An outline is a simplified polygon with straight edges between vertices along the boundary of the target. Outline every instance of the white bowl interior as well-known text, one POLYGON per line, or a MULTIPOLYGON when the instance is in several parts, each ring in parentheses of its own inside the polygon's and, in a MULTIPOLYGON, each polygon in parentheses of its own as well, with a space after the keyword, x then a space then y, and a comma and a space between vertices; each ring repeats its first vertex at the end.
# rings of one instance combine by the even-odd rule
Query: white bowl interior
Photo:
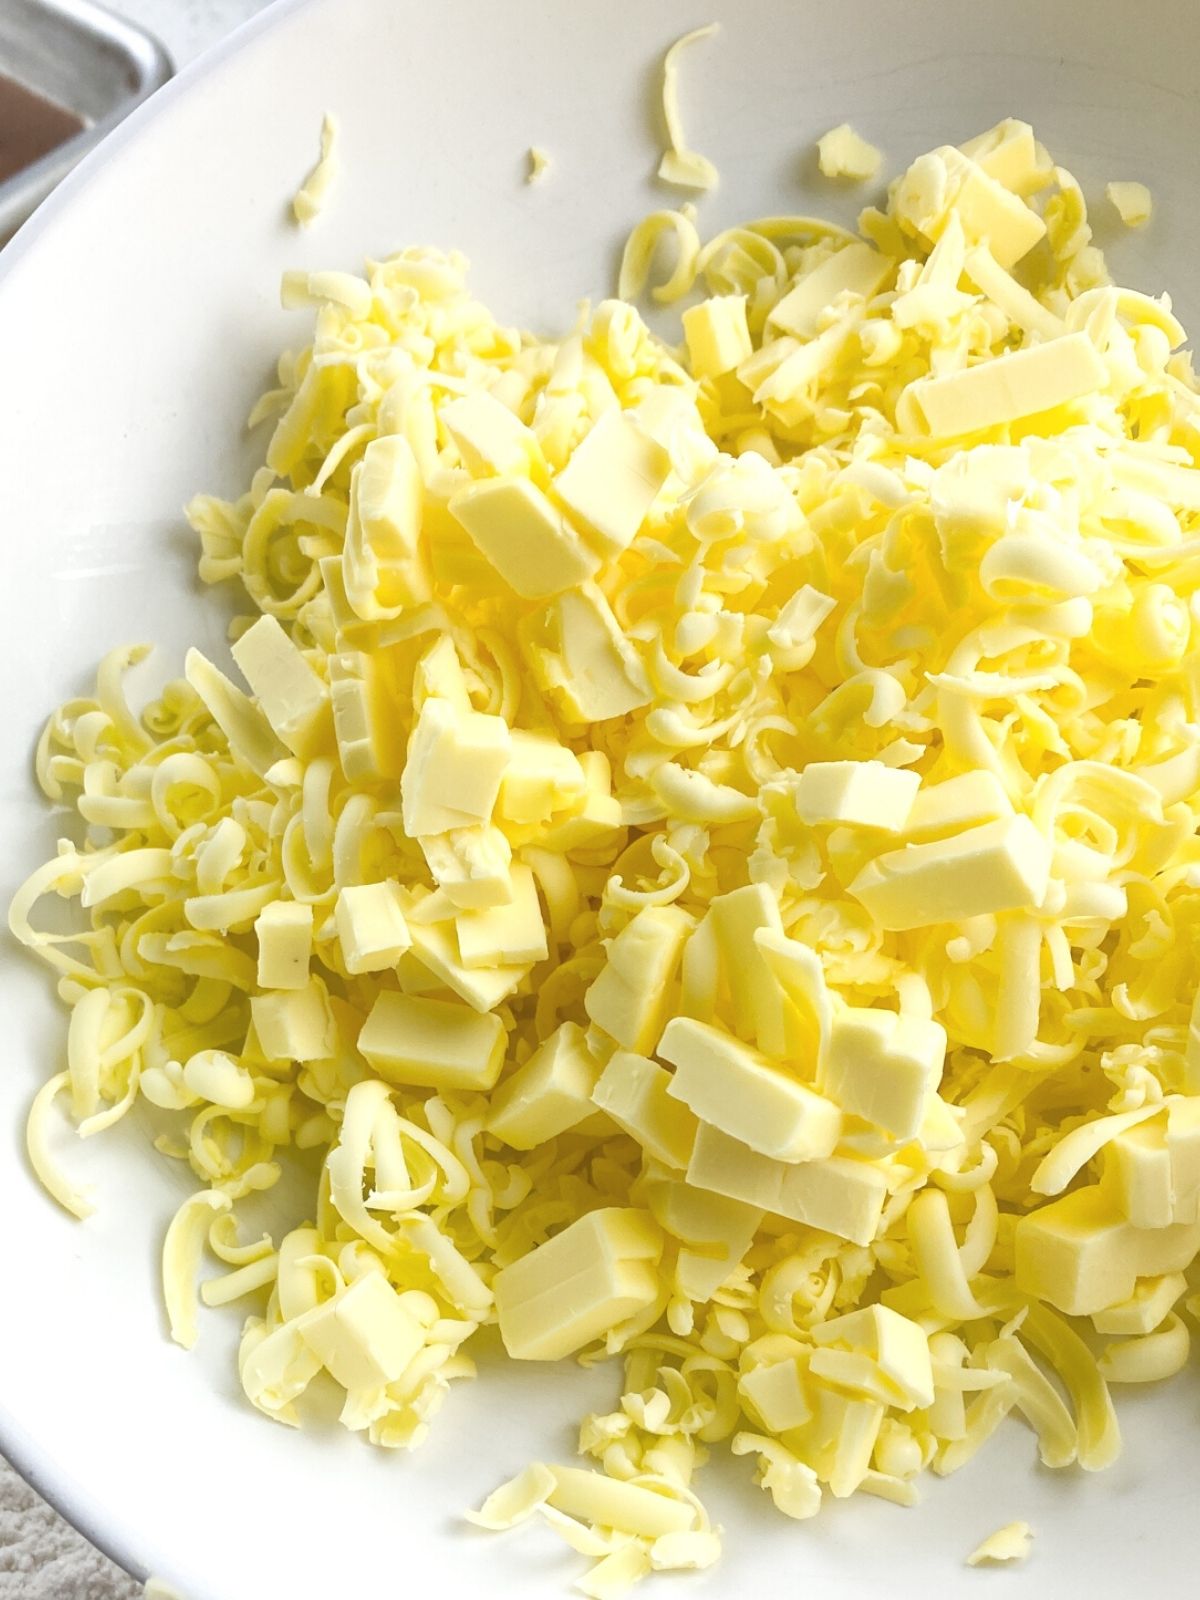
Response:
MULTIPOLYGON (((193 579, 194 551, 178 509, 195 489, 237 490, 262 443, 245 439, 241 423, 282 345, 303 339, 303 325, 276 306, 284 266, 346 265, 408 242, 460 247, 473 259, 476 291, 507 317, 547 331, 569 324, 578 298, 609 293, 623 235, 647 209, 675 201, 652 180, 661 142, 656 113, 660 53, 684 29, 719 17, 723 32, 688 58, 683 89, 691 138, 721 166, 722 184, 700 212, 707 231, 754 215, 816 209, 850 221, 865 195, 819 182, 810 156, 815 136, 846 119, 883 148, 893 173, 919 151, 1021 115, 1098 200, 1109 178, 1148 179, 1158 202, 1151 228, 1118 240, 1098 204, 1098 234, 1127 282, 1173 293, 1183 315, 1200 313, 1195 152, 1200 142, 1200 28, 1180 0, 1013 0, 998 9, 969 0, 842 0, 835 12, 806 0, 658 0, 654 6, 599 0, 314 0, 282 6, 156 99, 73 178, 2 261, 0 311, 5 398, 0 467, 9 548, 0 739, 5 894, 52 846, 55 827, 33 790, 29 757, 45 712, 86 685, 101 652, 131 638, 157 642, 162 672, 178 672, 188 642, 222 656, 225 609, 193 579), (326 215, 305 234, 289 225, 284 206, 312 160, 324 109, 341 114, 343 172, 326 215), (545 184, 524 186, 525 151, 536 142, 555 163, 545 184)), ((62 1140, 63 1160, 97 1192, 98 1215, 79 1227, 39 1194, 23 1160, 19 1130, 31 1093, 63 1059, 65 1027, 46 978, 9 946, 1 975, 9 1041, 0 1086, 0 1213, 5 1219, 5 1313, 0 1319, 0 1446, 87 1531, 135 1570, 169 1577, 190 1600, 376 1594, 434 1581, 443 1595, 556 1596, 583 1564, 540 1532, 495 1539, 462 1526, 457 1514, 532 1457, 571 1459, 577 1418, 615 1393, 616 1374, 508 1364, 486 1355, 479 1383, 458 1386, 420 1454, 393 1459, 323 1423, 293 1434, 248 1411, 234 1377, 237 1314, 204 1314, 200 1348, 189 1357, 166 1341, 156 1279, 160 1233, 190 1179, 154 1154, 134 1120, 86 1147, 62 1140)), ((932 1485, 915 1513, 859 1498, 800 1528, 774 1514, 744 1461, 710 1470, 700 1484, 728 1535, 725 1559, 692 1590, 730 1596, 791 1577, 846 1600, 974 1585, 961 1562, 980 1537, 1018 1516, 1038 1531, 1035 1560, 1004 1580, 1011 1592, 1116 1594, 1133 1582, 1181 1587, 1200 1557, 1198 1389, 1194 1371, 1160 1392, 1121 1398, 1128 1450, 1108 1475, 1049 1474, 1036 1467, 1032 1436, 1013 1423, 958 1478, 932 1485)))

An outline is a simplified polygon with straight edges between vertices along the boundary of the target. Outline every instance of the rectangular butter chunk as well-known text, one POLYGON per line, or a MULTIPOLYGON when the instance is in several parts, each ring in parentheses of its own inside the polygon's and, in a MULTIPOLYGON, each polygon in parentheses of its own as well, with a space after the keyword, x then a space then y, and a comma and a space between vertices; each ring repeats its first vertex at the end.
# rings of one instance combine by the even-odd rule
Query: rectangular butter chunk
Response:
POLYGON ((347 972, 356 975, 393 968, 411 943, 396 881, 391 879, 375 883, 346 886, 339 891, 335 907, 335 924, 347 972))
POLYGON ((541 454, 536 437, 504 404, 489 393, 480 391, 455 400, 440 408, 438 419, 458 448, 464 464, 472 477, 496 476, 501 477, 528 476, 532 466, 541 454))
POLYGON ((842 1114, 832 1102, 779 1070, 757 1051, 709 1024, 675 1016, 665 1027, 657 1053, 676 1068, 668 1093, 688 1106, 697 1116, 759 1152, 783 1161, 806 1161, 832 1153, 842 1130, 842 1114))
POLYGON ((719 1195, 678 1178, 660 1178, 647 1185, 647 1201, 656 1220, 665 1231, 681 1242, 675 1269, 675 1283, 679 1293, 692 1301, 706 1302, 742 1261, 764 1216, 762 1210, 731 1197, 719 1195))
POLYGON ((522 1065, 493 1092, 486 1123, 488 1130, 514 1149, 529 1150, 577 1125, 594 1113, 592 1097, 600 1071, 599 1064, 588 1049, 583 1031, 574 1021, 563 1022, 522 1065))
POLYGON ((269 1061, 307 1061, 330 1059, 337 1050, 337 1028, 330 1008, 328 992, 320 978, 311 976, 303 989, 275 991, 251 997, 250 1004, 253 1027, 264 1056, 269 1061))
POLYGON ((606 964, 585 993, 584 1006, 589 1018, 626 1049, 644 1055, 652 1048, 660 1032, 670 1000, 670 987, 681 957, 684 942, 693 925, 690 915, 670 905, 643 907, 608 945, 606 964))
POLYGON ((278 900, 265 906, 255 921, 258 950, 257 979, 262 988, 298 990, 305 988, 308 982, 313 939, 313 909, 310 904, 278 900))
POLYGON ((472 969, 535 964, 548 958, 548 944, 546 930, 534 875, 527 866, 514 865, 510 874, 511 897, 507 903, 486 908, 459 912, 455 919, 460 958, 464 967, 472 969))
POLYGON ((491 1014, 479 1014, 457 1003, 385 991, 378 995, 358 1038, 358 1049, 374 1070, 389 1082, 441 1089, 491 1089, 499 1077, 506 1045, 506 1031, 500 1018, 491 1014))
POLYGON ((886 1176, 875 1163, 850 1157, 835 1156, 796 1163, 782 1162, 761 1154, 708 1124, 701 1123, 687 1172, 689 1184, 864 1245, 875 1237, 887 1191, 886 1176))
POLYGON ((555 698, 562 715, 568 722, 588 724, 619 717, 650 703, 654 696, 639 656, 625 637, 605 597, 594 584, 562 594, 538 617, 525 620, 518 633, 538 684, 555 698))
POLYGON ((947 1042, 945 1028, 935 1022, 880 1009, 846 1006, 833 1014, 827 1048, 822 1058, 818 1082, 823 1092, 847 1111, 905 1140, 914 1136, 921 1127, 929 1099, 941 1081, 947 1042))
MULTIPOLYGON (((931 1406, 934 1400, 933 1373, 927 1335, 919 1324, 882 1305, 876 1304, 828 1320, 813 1327, 811 1336, 819 1351, 841 1350, 863 1354, 869 1358, 890 1390, 890 1403, 905 1411, 931 1406)), ((815 1354, 813 1371, 818 1372, 818 1362, 815 1354)))
POLYGON ((802 277, 776 305, 767 319, 772 325, 800 338, 810 338, 818 332, 818 318, 841 293, 849 292, 868 300, 878 291, 894 267, 893 261, 866 243, 854 242, 835 252, 802 277))
POLYGON ((348 1390, 383 1388, 399 1379, 425 1344, 425 1330, 403 1304, 383 1273, 373 1271, 356 1280, 338 1296, 298 1319, 299 1332, 305 1343, 338 1383, 348 1390))
POLYGON ((574 519, 608 556, 625 550, 639 530, 652 503, 670 472, 670 454, 627 413, 613 410, 601 417, 573 451, 566 465, 553 482, 553 492, 574 519))
POLYGON ((848 891, 860 901, 880 926, 890 931, 901 931, 998 911, 1037 908, 1048 886, 1051 855, 1050 844, 1025 815, 1015 815, 971 828, 948 839, 904 846, 868 862, 851 883, 848 891))
POLYGON ((610 1206, 584 1215, 551 1239, 496 1274, 492 1284, 502 1340, 510 1357, 521 1360, 559 1360, 571 1354, 655 1302, 659 1292, 657 1265, 663 1249, 663 1235, 648 1211, 610 1206))
POLYGON ((995 775, 985 769, 975 769, 933 785, 922 786, 914 800, 903 830, 909 839, 920 841, 958 832, 1012 814, 1012 805, 995 775))
POLYGON ((920 785, 920 775, 903 769, 892 768, 879 761, 810 762, 800 773, 793 789, 797 811, 802 821, 809 825, 838 824, 866 827, 897 833, 903 831, 920 785))
POLYGON ((1186 1270, 1200 1247, 1200 1222, 1195 1221, 1148 1229, 1135 1227, 1124 1218, 1098 1185, 1073 1191, 1019 1219, 1014 1233, 1015 1271, 1017 1287, 1071 1315, 1091 1315, 1126 1302, 1133 1296, 1138 1279, 1186 1270))
POLYGON ((712 297, 684 310, 681 318, 692 374, 698 378, 717 378, 731 371, 752 354, 753 346, 747 319, 745 294, 712 297))
POLYGON ((530 599, 551 596, 576 587, 596 573, 601 559, 592 553, 549 499, 526 478, 485 478, 458 490, 450 498, 449 511, 469 534, 475 545, 508 585, 523 598, 530 599))
POLYGON ((801 1365, 795 1357, 756 1366, 738 1378, 738 1394, 748 1402, 764 1426, 774 1434, 802 1426, 812 1417, 812 1410, 801 1365))
POLYGON ((419 842, 431 874, 440 889, 453 904, 465 910, 505 904, 512 898, 510 870, 512 852, 506 836, 494 825, 485 822, 472 824, 435 835, 419 835, 419 842))
POLYGON ((592 1099, 621 1129, 635 1139, 650 1157, 668 1167, 682 1170, 686 1168, 696 1136, 697 1122, 693 1114, 669 1095, 670 1076, 663 1067, 644 1056, 619 1050, 610 1059, 592 1090, 592 1099))
POLYGON ((558 742, 551 734, 512 729, 509 760, 501 783, 497 804, 498 816, 515 823, 536 824, 549 821, 555 812, 570 808, 585 797, 587 782, 581 761, 570 748, 558 742))
POLYGON ((480 1013, 488 1013, 514 992, 531 970, 524 964, 469 968, 461 961, 454 922, 446 921, 423 924, 410 920, 411 955, 439 981, 480 1013))
POLYGON ((326 747, 333 738, 329 690, 274 616, 263 614, 231 647, 231 653, 274 731, 293 754, 307 761, 326 747))
POLYGON ((409 741, 407 759, 401 780, 403 828, 410 838, 442 833, 490 820, 511 748, 508 726, 502 718, 474 711, 462 712, 447 701, 431 697, 422 706, 409 741))
POLYGON ((938 377, 918 379, 907 392, 915 402, 929 433, 937 437, 951 437, 979 432, 1052 409, 1101 390, 1108 381, 1108 368, 1086 333, 1074 333, 992 358, 975 366, 938 377))

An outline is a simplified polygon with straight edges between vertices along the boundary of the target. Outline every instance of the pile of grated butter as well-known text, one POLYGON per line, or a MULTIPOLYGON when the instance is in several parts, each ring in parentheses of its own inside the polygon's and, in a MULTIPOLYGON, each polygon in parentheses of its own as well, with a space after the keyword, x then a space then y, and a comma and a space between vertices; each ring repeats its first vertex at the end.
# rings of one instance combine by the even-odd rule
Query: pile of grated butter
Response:
POLYGON ((286 358, 253 420, 275 419, 265 463, 241 500, 192 503, 206 581, 241 585, 254 610, 233 629, 237 681, 193 649, 184 678, 138 715, 121 688, 136 648, 106 658, 92 698, 68 702, 47 725, 36 764, 45 793, 88 825, 17 894, 12 929, 53 967, 70 1014, 66 1066, 36 1098, 28 1135, 36 1170, 64 1207, 89 1209, 49 1151, 51 1106, 62 1096, 85 1137, 117 1121, 141 1095, 167 1117, 157 1146, 199 1180, 164 1243, 164 1285, 174 1336, 193 1342, 199 1305, 248 1302, 239 1373, 250 1402, 288 1425, 320 1373, 344 1390, 343 1422, 386 1448, 416 1446, 487 1322, 517 1361, 622 1356, 625 1382, 612 1411, 583 1420, 580 1466, 530 1466, 474 1515, 492 1528, 536 1515, 594 1563, 580 1589, 603 1598, 653 1569, 709 1565, 720 1547, 692 1481, 714 1445, 751 1457, 778 1509, 798 1519, 858 1490, 910 1505, 923 1470, 955 1471, 1011 1412, 1031 1426, 1046 1465, 1103 1467, 1120 1447, 1109 1385, 1167 1378, 1188 1360, 1186 1273, 1200 1250, 1200 1020, 1191 1014, 1200 948, 1200 398, 1169 302, 1110 285, 1077 185, 1015 120, 919 158, 851 234, 808 218, 769 218, 700 243, 691 211, 655 213, 630 239, 622 282, 634 294, 664 250, 674 251, 659 300, 690 299, 677 352, 652 335, 629 302, 605 301, 558 343, 503 327, 468 293, 461 258, 408 249, 365 270, 288 276, 285 303, 316 309, 313 344, 286 358), (286 1150, 320 1152, 320 1181, 290 1233, 247 1242, 238 1202, 277 1183, 286 1150), (79 905, 77 932, 37 932, 36 905, 49 894, 79 905))

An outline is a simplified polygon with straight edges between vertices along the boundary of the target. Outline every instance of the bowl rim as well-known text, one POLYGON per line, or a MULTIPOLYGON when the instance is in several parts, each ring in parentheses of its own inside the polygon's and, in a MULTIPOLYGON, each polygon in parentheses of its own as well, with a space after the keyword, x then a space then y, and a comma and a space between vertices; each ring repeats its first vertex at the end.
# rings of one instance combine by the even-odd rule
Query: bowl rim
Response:
MULTIPOLYGON (((187 96, 213 77, 252 40, 282 24, 287 18, 328 0, 270 0, 266 6, 196 57, 129 113, 85 155, 0 250, 0 292, 29 255, 38 249, 58 218, 128 144, 150 135, 155 124, 181 96, 187 96)), ((28 1486, 74 1529, 134 1581, 144 1583, 152 1576, 131 1547, 128 1536, 102 1526, 85 1490, 66 1474, 9 1412, 0 1391, 0 1454, 28 1486)))

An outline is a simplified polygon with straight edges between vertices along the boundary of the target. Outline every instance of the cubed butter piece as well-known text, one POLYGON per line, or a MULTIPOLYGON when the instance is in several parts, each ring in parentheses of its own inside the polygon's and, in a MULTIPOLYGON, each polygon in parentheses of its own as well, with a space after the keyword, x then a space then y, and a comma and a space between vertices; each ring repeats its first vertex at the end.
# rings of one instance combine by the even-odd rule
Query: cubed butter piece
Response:
POLYGON ((304 1062, 329 1059, 335 1055, 337 1048, 337 1030, 325 984, 313 975, 302 989, 275 991, 251 997, 250 1004, 254 1031, 266 1060, 304 1062))
POLYGON ((511 848, 505 835, 491 823, 479 823, 440 834, 420 836, 419 842, 431 874, 439 888, 454 905, 465 911, 503 905, 512 898, 511 867, 511 848))
POLYGON ((587 782, 579 757, 550 734, 512 729, 510 755, 501 783, 497 803, 497 816, 515 824, 536 824, 549 821, 554 813, 573 807, 585 797, 587 782))
POLYGON ((390 879, 381 882, 343 887, 339 892, 335 908, 335 924, 346 970, 353 976, 394 967, 411 942, 400 899, 398 884, 390 879))
POLYGON ((877 1163, 841 1156, 795 1163, 779 1161, 761 1154, 716 1128, 701 1122, 687 1173, 690 1184, 863 1245, 871 1242, 877 1232, 887 1191, 887 1178, 877 1163))
POLYGON ((932 1365, 927 1336, 919 1324, 882 1305, 876 1304, 815 1324, 810 1336, 819 1348, 813 1359, 813 1372, 817 1372, 819 1351, 841 1350, 864 1354, 870 1359, 891 1391, 891 1404, 905 1411, 931 1406, 934 1398, 932 1365))
POLYGON ((495 1014, 480 1014, 458 1003, 385 991, 378 995, 358 1037, 358 1049, 373 1069, 389 1082, 438 1089, 491 1090, 500 1075, 507 1038, 503 1022, 495 1014))
POLYGON ((849 293, 868 301, 878 292, 894 268, 895 262, 866 243, 854 242, 835 252, 798 280, 771 311, 768 321, 771 325, 799 338, 812 338, 818 331, 818 319, 841 294, 849 293))
POLYGON ((753 346, 747 320, 746 295, 724 295, 709 298, 683 311, 682 322, 691 370, 696 378, 717 378, 733 370, 752 353, 753 346))
POLYGON ((869 861, 849 886, 849 892, 860 901, 881 927, 896 932, 993 912, 1038 907, 1048 886, 1052 850, 1048 841, 1025 815, 1016 815, 972 828, 948 839, 909 845, 869 861))
POLYGON ((610 1058, 592 1091, 592 1099, 618 1127, 635 1139, 651 1158, 670 1168, 681 1170, 687 1168, 698 1126, 695 1115, 668 1094, 670 1076, 663 1067, 644 1056, 625 1051, 618 1051, 610 1058))
POLYGON ((411 735, 401 785, 403 825, 409 838, 438 834, 490 820, 511 748, 509 729, 502 718, 474 711, 463 713, 446 701, 431 698, 422 707, 411 735))
POLYGON ((305 988, 308 982, 313 939, 313 910, 312 905, 280 900, 272 902, 263 908, 255 922, 258 947, 257 980, 260 986, 267 989, 298 990, 305 988))
POLYGON ((542 827, 538 842, 543 848, 566 853, 611 841, 622 825, 621 804, 611 792, 611 763, 603 751, 584 751, 578 758, 585 783, 583 794, 574 801, 568 812, 554 817, 542 827))
POLYGON ((584 1004, 587 1015, 625 1049, 641 1054, 649 1053, 658 1037, 671 1000, 671 990, 686 938, 693 925, 691 917, 677 906, 648 906, 639 911, 608 945, 605 966, 585 993, 584 1004))
POLYGON ((546 496, 526 478, 490 478, 479 480, 454 492, 449 503, 450 511, 505 582, 522 598, 533 599, 555 595, 578 586, 594 574, 601 564, 546 496))
POLYGON ((766 884, 752 883, 712 899, 708 915, 719 953, 721 974, 729 993, 734 1030, 741 1038, 750 1039, 769 1056, 780 1057, 789 1054, 788 999, 771 963, 757 941, 760 932, 783 939, 783 929, 776 895, 766 884))
POLYGON ((442 983, 480 1013, 490 1012, 516 990, 531 970, 526 964, 473 968, 466 967, 460 956, 454 922, 415 923, 410 917, 409 928, 412 944, 410 954, 442 983))
POLYGON ((915 796, 903 830, 908 838, 920 842, 959 832, 974 826, 1012 815, 1012 805, 995 775, 984 769, 973 770, 933 785, 923 785, 915 796))
POLYGON ((566 465, 553 482, 553 492, 574 519, 609 557, 626 549, 639 530, 650 507, 670 472, 671 460, 668 451, 640 427, 635 417, 614 409, 600 418, 573 451, 566 465))
POLYGON ((430 598, 430 579, 420 551, 424 498, 423 477, 410 441, 399 432, 371 439, 352 475, 348 524, 341 566, 343 588, 348 603, 357 617, 368 622, 395 617, 406 607, 421 604, 430 598))
POLYGON ((794 787, 796 808, 801 820, 810 826, 833 824, 864 827, 896 833, 904 830, 920 785, 920 775, 903 769, 889 767, 878 760, 820 762, 810 763, 799 774, 794 787))
POLYGON ((722 1030, 690 1018, 675 1017, 666 1025, 656 1053, 676 1067, 668 1093, 687 1105, 698 1117, 759 1152, 786 1162, 808 1161, 831 1154, 843 1128, 841 1111, 829 1100, 772 1065, 764 1056, 722 1030))
POLYGON ((1158 1117, 1125 1130, 1105 1145, 1100 1186, 1120 1214, 1136 1227, 1155 1228, 1167 1226, 1174 1220, 1173 1209, 1172 1163, 1166 1136, 1166 1110, 1158 1117))
POLYGON ((413 706, 418 714, 426 699, 435 698, 448 702, 457 711, 464 714, 473 710, 468 684, 458 652, 449 634, 441 634, 419 659, 413 674, 413 706))
POLYGON ((330 689, 334 726, 340 761, 346 777, 351 781, 372 781, 399 777, 402 765, 403 742, 390 698, 379 668, 370 654, 360 651, 346 651, 329 657, 330 689))
POLYGON ((1187 1269, 1200 1246, 1200 1222, 1179 1223, 1152 1229, 1136 1228, 1123 1217, 1098 1185, 1075 1190, 1019 1219, 1014 1233, 1015 1271, 1017 1287, 1071 1315, 1091 1315, 1126 1302, 1133 1296, 1138 1278, 1159 1276, 1187 1269))
POLYGON ((619 717, 650 703, 653 697, 648 678, 639 656, 622 632, 605 597, 598 588, 589 584, 586 588, 560 595, 544 613, 527 620, 519 627, 519 637, 539 685, 553 696, 565 721, 587 725, 619 717))
POLYGON ((585 1121, 594 1111, 592 1097, 600 1072, 600 1065, 588 1049, 583 1031, 576 1022, 566 1021, 551 1033, 530 1058, 494 1091, 487 1118, 487 1129, 515 1150, 530 1150, 585 1121))
POLYGON ((648 1211, 610 1206, 584 1215, 545 1243, 495 1275, 493 1286, 501 1335, 509 1357, 522 1360, 560 1360, 656 1302, 659 1292, 658 1264, 663 1248, 663 1235, 648 1211))
POLYGON ((274 616, 263 614, 231 647, 231 653, 274 731, 293 754, 306 761, 327 748, 333 738, 329 689, 274 616))
POLYGON ((479 391, 443 405, 439 412, 439 420, 455 444, 468 471, 475 478, 528 476, 541 454, 536 437, 504 404, 488 392, 479 391))
POLYGON ((1131 1298, 1092 1315, 1093 1325, 1098 1333, 1119 1336, 1141 1336, 1152 1332, 1161 1325, 1188 1288, 1186 1276, 1180 1271, 1159 1276, 1138 1278, 1131 1298))
POLYGON ((423 1327, 405 1306, 382 1272, 372 1271, 359 1278, 335 1298, 297 1319, 301 1338, 338 1384, 351 1391, 383 1388, 401 1378, 426 1341, 423 1327))
POLYGON ((535 878, 528 866, 515 865, 510 872, 511 898, 507 903, 477 910, 462 911, 454 918, 460 959, 467 970, 505 966, 531 965, 548 957, 547 934, 535 878))
POLYGON ((941 1081, 947 1044, 946 1031, 939 1023, 882 1009, 845 1006, 833 1013, 827 1048, 822 1059, 818 1080, 821 1090, 845 1110, 902 1139, 911 1139, 920 1130, 929 1100, 941 1081))
POLYGON ((776 1434, 801 1426, 812 1417, 812 1407, 800 1362, 793 1356, 760 1365, 740 1375, 737 1386, 740 1397, 747 1402, 767 1430, 776 1434))
POLYGON ((784 1173, 779 1213, 785 1217, 858 1244, 870 1244, 878 1231, 888 1189, 886 1175, 877 1163, 848 1156, 835 1155, 825 1159, 789 1166, 784 1173))

